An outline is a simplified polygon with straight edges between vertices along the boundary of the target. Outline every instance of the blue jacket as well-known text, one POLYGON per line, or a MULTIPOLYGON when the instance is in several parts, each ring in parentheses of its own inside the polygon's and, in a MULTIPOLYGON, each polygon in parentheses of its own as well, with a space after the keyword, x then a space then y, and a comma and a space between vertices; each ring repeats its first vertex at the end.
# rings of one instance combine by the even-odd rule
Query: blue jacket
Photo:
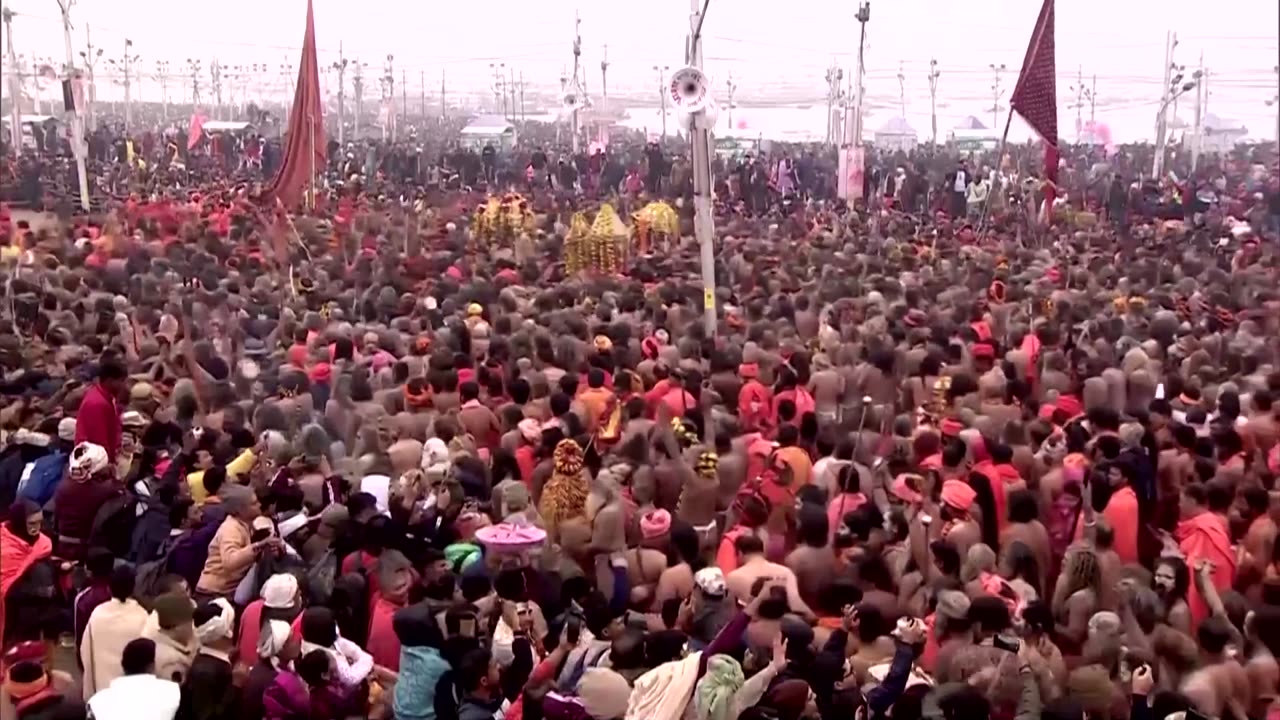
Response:
POLYGON ((436 720, 435 701, 436 688, 440 678, 451 668, 436 648, 422 646, 401 646, 399 677, 394 689, 393 708, 396 720, 436 720))

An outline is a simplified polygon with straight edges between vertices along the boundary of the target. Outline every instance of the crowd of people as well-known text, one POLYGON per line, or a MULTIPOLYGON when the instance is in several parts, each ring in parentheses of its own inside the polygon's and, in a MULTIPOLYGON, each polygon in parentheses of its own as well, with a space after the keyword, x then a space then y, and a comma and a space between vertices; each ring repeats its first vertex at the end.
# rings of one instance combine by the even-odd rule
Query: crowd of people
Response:
MULTIPOLYGON (((234 162, 173 174, 163 143, 129 144, 149 161, 100 157, 130 192, 86 216, 0 215, 5 302, 0 305, 0 508, 0 720, 324 720, 359 717, 405 720, 759 720, 839 719, 1262 720, 1273 716, 1280 687, 1280 295, 1280 173, 1275 146, 1258 145, 1190 167, 1174 152, 1175 180, 1138 178, 1151 148, 1067 151, 1051 223, 1024 209, 1039 193, 1031 163, 945 152, 871 156, 864 200, 836 203, 831 157, 820 148, 791 147, 718 162, 716 289, 703 292, 682 148, 622 141, 569 183, 535 181, 570 155, 536 134, 513 153, 456 150, 425 132, 418 144, 329 149, 336 181, 306 211, 260 202, 234 162), (659 254, 628 253, 623 273, 566 275, 562 255, 574 212, 590 214, 616 194, 675 199, 685 231, 659 254), (535 227, 479 243, 469 217, 488 192, 524 191, 535 227), (465 164, 472 176, 451 186, 439 168, 465 164), (714 334, 701 323, 708 302, 717 310, 714 334)), ((57 164, 25 158, 37 182, 57 164)))

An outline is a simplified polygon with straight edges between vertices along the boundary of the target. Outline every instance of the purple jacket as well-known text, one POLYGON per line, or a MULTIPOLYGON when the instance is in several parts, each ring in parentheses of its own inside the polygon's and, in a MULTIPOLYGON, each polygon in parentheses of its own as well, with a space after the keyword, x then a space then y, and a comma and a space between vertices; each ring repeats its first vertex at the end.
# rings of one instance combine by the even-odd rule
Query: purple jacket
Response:
POLYGON ((289 670, 282 670, 276 676, 274 680, 267 688, 263 697, 264 720, 309 720, 312 714, 310 694, 306 683, 296 674, 289 670))

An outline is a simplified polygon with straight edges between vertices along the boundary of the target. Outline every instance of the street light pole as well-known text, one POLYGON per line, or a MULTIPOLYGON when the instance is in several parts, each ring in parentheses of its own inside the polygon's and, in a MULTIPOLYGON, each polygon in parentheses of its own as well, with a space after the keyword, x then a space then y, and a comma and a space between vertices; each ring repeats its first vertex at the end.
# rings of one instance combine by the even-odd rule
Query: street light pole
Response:
MULTIPOLYGON (((83 118, 73 106, 70 111, 72 136, 71 147, 76 161, 79 184, 81 207, 87 213, 91 208, 85 159, 86 153, 83 118)), ((58 0, 63 25, 66 63, 66 78, 69 82, 75 74, 74 57, 72 45, 70 11, 74 0, 58 0)))
POLYGON ((664 65, 662 66, 654 65, 653 68, 658 78, 660 99, 662 136, 661 137, 664 144, 667 136, 667 111, 666 107, 667 93, 667 74, 669 70, 669 66, 664 65))
POLYGON ((5 28, 8 57, 11 68, 9 79, 10 105, 10 134, 12 150, 15 157, 21 156, 22 127, 20 121, 21 79, 19 75, 19 67, 13 40, 12 22, 13 12, 6 6, 0 12, 5 28))
POLYGON ((937 146, 937 126, 936 103, 937 86, 940 73, 936 59, 931 59, 930 64, 930 71, 928 76, 929 82, 931 101, 931 127, 932 145, 937 146))
MULTIPOLYGON (((712 210, 711 143, 711 121, 705 109, 692 114, 691 139, 694 191, 695 233, 699 242, 701 259, 701 271, 704 289, 704 329, 707 337, 714 338, 717 328, 717 322, 714 241, 714 218, 712 210)), ((703 65, 702 27, 710 0, 703 0, 702 10, 698 6, 698 0, 690 0, 691 7, 688 64, 701 70, 703 65)), ((664 101, 664 126, 665 122, 665 105, 664 101)))
POLYGON ((989 68, 993 71, 994 76, 994 80, 992 88, 993 96, 993 106, 992 110, 993 116, 993 128, 997 126, 1000 109, 999 104, 999 100, 1001 95, 1000 82, 1000 76, 1007 69, 1005 64, 1002 63, 998 65, 994 64, 989 64, 989 68))
POLYGON ((96 126, 95 119, 96 86, 95 71, 97 61, 102 57, 104 50, 100 48, 95 49, 92 43, 89 25, 86 23, 86 50, 80 51, 80 55, 84 61, 87 70, 88 86, 85 96, 86 114, 89 127, 92 128, 96 126))
POLYGON ((338 117, 339 121, 338 132, 338 141, 340 147, 345 148, 345 73, 348 63, 344 55, 342 42, 340 40, 339 55, 339 59, 333 63, 332 68, 337 71, 338 77, 338 117))

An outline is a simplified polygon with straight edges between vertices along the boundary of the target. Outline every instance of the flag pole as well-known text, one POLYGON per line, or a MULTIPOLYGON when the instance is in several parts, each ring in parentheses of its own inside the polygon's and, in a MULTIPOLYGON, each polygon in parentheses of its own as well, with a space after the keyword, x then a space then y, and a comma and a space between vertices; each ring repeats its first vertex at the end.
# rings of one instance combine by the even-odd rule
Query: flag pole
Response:
POLYGON ((316 206, 316 187, 315 134, 315 128, 314 117, 308 113, 309 145, 310 177, 309 209, 314 210, 316 206))
MULTIPOLYGON (((992 172, 999 173, 1002 166, 1006 151, 1007 136, 1010 129, 1013 112, 1012 103, 1011 104, 1006 117, 1006 122, 1000 141, 997 158, 997 162, 992 172)), ((985 224, 992 195, 997 191, 993 181, 992 187, 988 192, 984 201, 977 231, 977 234, 980 238, 985 227, 985 224)))

